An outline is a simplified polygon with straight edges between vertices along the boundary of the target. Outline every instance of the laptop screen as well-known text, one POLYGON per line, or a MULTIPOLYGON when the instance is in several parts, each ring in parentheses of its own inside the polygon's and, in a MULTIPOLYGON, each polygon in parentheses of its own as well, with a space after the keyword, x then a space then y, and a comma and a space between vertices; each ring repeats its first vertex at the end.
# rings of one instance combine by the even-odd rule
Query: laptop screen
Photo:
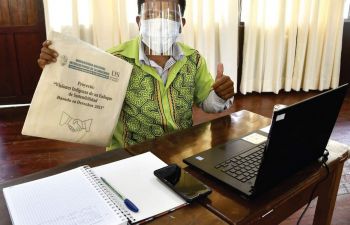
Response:
POLYGON ((262 162, 255 185, 255 189, 261 191, 267 189, 287 176, 292 174, 315 161, 323 155, 337 118, 348 87, 348 85, 344 85, 336 89, 328 91, 316 96, 274 112, 271 126, 262 162))
POLYGON ((255 196, 265 191, 304 167, 318 161, 318 160, 324 153, 346 93, 348 85, 344 85, 338 88, 324 92, 318 95, 290 106, 274 111, 270 131, 268 135, 266 143, 255 143, 246 139, 252 135, 264 137, 265 133, 258 130, 244 136, 238 139, 234 139, 192 156, 184 159, 185 163, 194 166, 233 187, 248 196, 255 196))

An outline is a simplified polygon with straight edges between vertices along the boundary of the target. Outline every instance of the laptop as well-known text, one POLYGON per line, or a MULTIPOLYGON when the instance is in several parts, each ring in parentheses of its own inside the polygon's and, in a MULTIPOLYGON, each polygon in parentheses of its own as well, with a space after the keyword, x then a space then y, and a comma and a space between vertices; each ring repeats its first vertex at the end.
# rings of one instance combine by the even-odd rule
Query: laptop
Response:
POLYGON ((239 191, 249 198, 254 197, 269 189, 306 166, 319 161, 324 154, 329 139, 338 116, 343 101, 349 85, 345 84, 335 89, 324 92, 308 99, 273 112, 272 121, 269 133, 258 130, 238 139, 232 140, 183 160, 185 163, 197 168, 214 177, 239 191))

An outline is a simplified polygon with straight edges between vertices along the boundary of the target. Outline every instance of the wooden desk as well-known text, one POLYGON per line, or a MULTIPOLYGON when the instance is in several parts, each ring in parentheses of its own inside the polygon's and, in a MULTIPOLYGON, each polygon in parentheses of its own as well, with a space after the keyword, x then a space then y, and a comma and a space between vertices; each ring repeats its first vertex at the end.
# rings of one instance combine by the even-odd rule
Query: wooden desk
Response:
MULTIPOLYGON (((188 167, 183 163, 182 159, 215 146, 229 140, 269 125, 270 119, 248 111, 240 111, 230 115, 175 133, 147 142, 127 148, 127 152, 120 150, 105 153, 60 167, 41 172, 1 184, 0 188, 61 172, 85 164, 96 166, 127 157, 145 152, 149 150, 168 163, 177 163, 192 174, 200 179, 213 189, 213 193, 205 200, 177 210, 150 222, 150 224, 223 224, 227 223, 236 224, 276 224, 282 221, 294 212, 307 203, 312 189, 317 183, 325 177, 326 171, 315 166, 311 166, 293 176, 262 196, 254 200, 245 200, 231 188, 193 168, 188 167)), ((330 173, 326 181, 320 184, 315 194, 318 198, 314 224, 330 224, 343 165, 348 156, 347 146, 334 142, 329 142, 330 156, 328 162, 330 173)), ((8 212, 1 191, 0 198, 0 224, 10 224, 8 212)))
MULTIPOLYGON (((186 170, 201 180, 212 188, 213 192, 206 201, 202 201, 201 204, 227 222, 233 224, 277 224, 285 219, 307 203, 313 188, 317 183, 325 177, 327 171, 314 166, 310 166, 284 182, 262 196, 254 200, 245 200, 236 192, 233 189, 201 172, 193 168, 187 167, 186 170)), ((165 136, 156 140, 127 148, 131 154, 139 154, 148 150, 151 151, 167 163, 174 162, 186 168, 186 164, 181 161, 185 158, 225 142, 231 139, 238 138, 248 133, 266 126, 270 124, 270 119, 248 111, 243 110, 221 118, 194 127, 183 131, 165 136)), ((348 147, 336 142, 330 141, 329 147, 330 155, 327 163, 330 169, 330 173, 326 181, 320 184, 314 196, 319 196, 315 215, 314 224, 330 224, 332 216, 341 175, 344 163, 348 156, 348 147)))
MULTIPOLYGON (((7 208, 2 189, 6 187, 34 180, 53 175, 59 173, 84 165, 89 165, 93 167, 105 164, 123 159, 132 156, 131 154, 122 149, 118 150, 112 151, 107 152, 91 157, 61 166, 51 169, 45 170, 25 176, 9 181, 0 184, 0 225, 8 225, 12 224, 9 213, 7 208)), ((147 224, 157 224, 161 225, 168 224, 192 224, 215 225, 220 225, 227 224, 225 221, 209 211, 208 209, 204 207, 199 203, 195 203, 179 209, 160 217, 153 221, 149 221, 147 224)))

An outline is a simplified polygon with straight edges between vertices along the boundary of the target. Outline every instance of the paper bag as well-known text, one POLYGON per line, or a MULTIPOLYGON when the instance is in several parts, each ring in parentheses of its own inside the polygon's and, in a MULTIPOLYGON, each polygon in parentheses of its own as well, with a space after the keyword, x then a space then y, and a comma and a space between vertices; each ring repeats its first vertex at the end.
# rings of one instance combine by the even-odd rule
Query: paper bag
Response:
POLYGON ((89 44, 72 37, 54 32, 51 35, 52 44, 50 47, 58 52, 57 62, 46 65, 42 73, 34 94, 21 134, 71 142, 90 144, 100 146, 107 146, 110 141, 121 111, 129 80, 132 68, 132 65, 89 44))

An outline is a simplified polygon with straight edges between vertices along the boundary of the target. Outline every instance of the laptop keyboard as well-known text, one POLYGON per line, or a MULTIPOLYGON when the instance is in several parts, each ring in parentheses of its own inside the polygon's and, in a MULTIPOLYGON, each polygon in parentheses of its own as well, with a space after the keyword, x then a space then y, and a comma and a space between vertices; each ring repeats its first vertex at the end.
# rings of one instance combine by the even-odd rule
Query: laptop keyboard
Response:
POLYGON ((216 165, 215 168, 225 173, 242 182, 245 182, 256 176, 260 165, 263 153, 264 148, 266 144, 266 142, 263 143, 247 151, 235 156, 216 165))

